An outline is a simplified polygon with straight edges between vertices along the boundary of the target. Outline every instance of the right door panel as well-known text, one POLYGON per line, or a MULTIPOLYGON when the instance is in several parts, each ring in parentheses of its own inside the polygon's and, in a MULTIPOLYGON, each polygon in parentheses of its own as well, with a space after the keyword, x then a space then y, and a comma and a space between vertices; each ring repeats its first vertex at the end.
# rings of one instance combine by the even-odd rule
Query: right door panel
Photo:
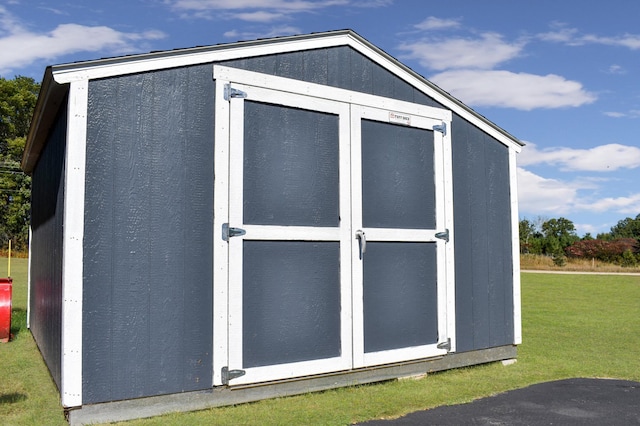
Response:
POLYGON ((354 323, 354 365, 365 366, 411 360, 446 353, 446 349, 438 348, 439 343, 446 342, 446 280, 444 275, 445 241, 435 235, 445 231, 444 187, 442 134, 432 128, 442 123, 429 118, 369 107, 353 106, 352 111, 352 201, 353 227, 357 241, 353 249, 354 291, 354 314, 362 314, 354 323))

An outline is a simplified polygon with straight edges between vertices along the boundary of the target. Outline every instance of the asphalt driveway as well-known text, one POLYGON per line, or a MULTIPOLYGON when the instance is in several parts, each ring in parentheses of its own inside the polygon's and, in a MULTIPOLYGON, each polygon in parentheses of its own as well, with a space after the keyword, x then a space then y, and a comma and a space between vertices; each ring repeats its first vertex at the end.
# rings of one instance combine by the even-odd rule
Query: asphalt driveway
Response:
POLYGON ((511 426, 532 425, 578 425, 582 426, 595 425, 617 426, 640 425, 640 382, 606 379, 589 379, 577 378, 543 383, 481 399, 466 404, 440 407, 429 410, 416 412, 395 420, 376 420, 361 424, 369 426, 395 426, 440 425, 444 426, 477 425, 507 425, 511 426))

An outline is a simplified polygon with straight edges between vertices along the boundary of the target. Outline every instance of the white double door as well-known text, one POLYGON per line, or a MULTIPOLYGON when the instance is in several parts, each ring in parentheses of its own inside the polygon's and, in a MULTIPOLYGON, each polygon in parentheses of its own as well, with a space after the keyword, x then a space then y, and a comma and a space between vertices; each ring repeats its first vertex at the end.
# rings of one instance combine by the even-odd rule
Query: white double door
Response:
POLYGON ((214 353, 215 384, 245 384, 299 377, 429 357, 445 354, 453 331, 452 241, 447 242, 450 219, 450 149, 446 131, 451 119, 447 111, 336 89, 224 68, 216 80, 219 91, 232 88, 235 96, 217 97, 216 125, 229 126, 216 134, 217 141, 216 180, 217 223, 225 234, 219 247, 217 278, 227 278, 226 284, 216 281, 214 353), (222 367, 244 374, 227 381, 219 374, 222 367))

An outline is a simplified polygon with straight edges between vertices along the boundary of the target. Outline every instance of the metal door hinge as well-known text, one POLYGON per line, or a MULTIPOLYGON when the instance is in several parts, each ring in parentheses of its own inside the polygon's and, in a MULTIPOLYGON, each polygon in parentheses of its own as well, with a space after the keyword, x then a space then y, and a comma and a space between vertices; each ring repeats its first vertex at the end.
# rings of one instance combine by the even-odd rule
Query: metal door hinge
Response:
POLYGON ((445 231, 436 233, 435 236, 437 238, 445 240, 447 242, 449 242, 449 231, 447 228, 445 231))
POLYGON ((230 228, 228 223, 224 223, 222 226, 222 239, 225 241, 229 241, 229 238, 237 236, 245 235, 246 231, 245 230, 240 228, 231 227, 230 228))
POLYGON ((438 349, 444 349, 448 351, 452 350, 451 349, 451 339, 449 338, 447 338, 447 340, 448 341, 439 343, 437 346, 438 349))
POLYGON ((437 131, 442 133, 443 135, 443 136, 447 134, 447 127, 446 123, 443 122, 442 124, 438 125, 434 125, 432 128, 433 131, 437 131))
POLYGON ((246 374, 245 370, 241 370, 237 369, 231 370, 226 366, 222 367, 221 374, 222 384, 224 385, 228 385, 230 380, 243 376, 246 374))
POLYGON ((224 87, 224 99, 229 102, 231 98, 247 98, 247 93, 232 87, 231 88, 231 84, 225 84, 224 87))

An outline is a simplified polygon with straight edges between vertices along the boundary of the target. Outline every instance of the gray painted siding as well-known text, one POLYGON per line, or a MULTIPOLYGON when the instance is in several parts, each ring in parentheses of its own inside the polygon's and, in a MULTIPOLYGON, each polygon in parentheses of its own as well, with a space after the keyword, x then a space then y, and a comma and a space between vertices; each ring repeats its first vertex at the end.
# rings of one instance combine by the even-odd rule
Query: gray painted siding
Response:
POLYGON ((209 388, 211 384, 212 325, 213 119, 213 88, 210 65, 127 76, 89 82, 84 262, 83 371, 83 402, 91 403, 209 388))
POLYGON ((61 368, 61 344, 62 262, 64 195, 64 160, 66 145, 67 111, 63 106, 57 118, 51 134, 36 166, 32 178, 31 224, 32 230, 31 257, 38 260, 31 263, 30 278, 31 283, 30 312, 30 328, 45 361, 58 388, 60 388, 61 368))
MULTIPOLYGON (((506 147, 454 113, 452 127, 454 214, 455 237, 457 350, 461 352, 513 344, 513 292, 511 238, 511 217, 508 151, 506 147)), ((444 107, 431 98, 349 47, 331 48, 229 61, 224 65, 377 95, 440 108, 444 107)))
POLYGON ((453 147, 454 214, 455 237, 456 309, 457 348, 459 352, 513 344, 513 293, 508 149, 475 127, 457 117, 452 129, 453 147))
POLYGON ((373 62, 350 47, 336 47, 266 56, 226 61, 222 65, 283 77, 297 79, 318 84, 324 84, 335 87, 429 105, 437 105, 434 101, 429 98, 425 97, 412 86, 396 77, 379 65, 373 62))

